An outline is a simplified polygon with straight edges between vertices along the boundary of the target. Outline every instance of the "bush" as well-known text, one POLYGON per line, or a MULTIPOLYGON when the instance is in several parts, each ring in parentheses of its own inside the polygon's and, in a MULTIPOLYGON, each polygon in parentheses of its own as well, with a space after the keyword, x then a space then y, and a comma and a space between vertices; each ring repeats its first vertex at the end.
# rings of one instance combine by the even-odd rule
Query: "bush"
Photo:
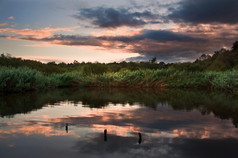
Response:
POLYGON ((35 70, 30 69, 25 67, 15 68, 10 68, 4 67, 0 69, 0 90, 3 91, 15 91, 30 90, 34 89, 41 88, 45 87, 47 84, 47 80, 43 77, 41 73, 35 70))
POLYGON ((70 73, 56 74, 50 75, 48 78, 49 82, 49 86, 54 87, 67 87, 71 86, 76 85, 78 80, 79 80, 80 73, 74 72, 68 72, 70 73))

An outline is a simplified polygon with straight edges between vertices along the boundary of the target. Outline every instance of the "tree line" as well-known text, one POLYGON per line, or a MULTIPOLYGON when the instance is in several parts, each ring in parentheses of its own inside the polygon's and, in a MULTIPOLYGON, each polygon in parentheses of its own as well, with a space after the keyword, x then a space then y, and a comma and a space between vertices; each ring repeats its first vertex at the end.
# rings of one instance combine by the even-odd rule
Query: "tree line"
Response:
POLYGON ((234 69, 238 69, 238 41, 236 41, 230 50, 223 48, 219 50, 214 52, 213 55, 203 54, 197 59, 193 62, 177 63, 172 63, 156 62, 157 59, 155 57, 147 62, 125 62, 125 61, 117 63, 117 62, 110 63, 104 64, 106 63, 99 63, 97 62, 93 63, 89 62, 85 63, 85 62, 80 63, 76 61, 67 64, 62 62, 58 64, 54 62, 42 63, 38 61, 28 60, 23 59, 14 57, 12 57, 8 54, 1 54, 0 59, 0 66, 9 67, 26 67, 37 70, 45 75, 54 73, 59 74, 67 72, 78 71, 86 75, 93 74, 102 74, 108 72, 117 72, 127 70, 133 71, 136 70, 142 70, 149 69, 153 70, 158 69, 168 69, 172 68, 173 69, 189 71, 225 71, 234 69))

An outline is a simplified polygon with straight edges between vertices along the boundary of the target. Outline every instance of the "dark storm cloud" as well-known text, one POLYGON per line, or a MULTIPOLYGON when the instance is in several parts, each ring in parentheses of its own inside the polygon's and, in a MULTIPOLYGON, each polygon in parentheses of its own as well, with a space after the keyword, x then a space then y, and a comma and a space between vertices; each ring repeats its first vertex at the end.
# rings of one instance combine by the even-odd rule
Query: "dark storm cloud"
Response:
POLYGON ((238 22, 238 1, 236 0, 182 0, 180 3, 180 7, 177 8, 179 9, 170 9, 171 13, 167 17, 168 20, 172 20, 175 22, 181 22, 202 23, 222 23, 233 24, 238 22))
MULTIPOLYGON (((157 4, 151 8, 154 11, 145 11, 139 12, 132 9, 118 8, 107 8, 101 7, 93 8, 81 9, 77 15, 74 15, 74 17, 80 20, 84 19, 89 20, 95 25, 104 28, 114 28, 122 26, 129 26, 134 27, 143 25, 148 24, 159 23, 164 22, 162 23, 167 23, 171 20, 177 23, 183 22, 188 23, 224 23, 231 24, 238 23, 238 7, 238 0, 181 0, 180 2, 165 4, 162 6, 157 4), (168 15, 163 15, 154 12, 163 8, 167 10, 168 15)), ((142 6, 139 7, 142 10, 149 7, 142 6)), ((138 7, 136 4, 135 7, 138 7)))
POLYGON ((122 42, 128 45, 129 44, 133 46, 130 49, 130 51, 138 53, 142 55, 142 58, 138 59, 138 57, 126 59, 129 61, 141 61, 145 60, 147 61, 156 56, 159 61, 173 62, 177 61, 190 61, 200 56, 199 53, 204 52, 208 46, 208 40, 204 38, 193 37, 182 33, 178 33, 170 31, 160 30, 144 30, 140 34, 132 36, 128 36, 108 37, 109 36, 103 37, 98 37, 98 39, 114 42, 122 42))
POLYGON ((169 31, 163 30, 145 30, 141 32, 141 34, 133 36, 125 37, 127 36, 109 37, 99 37, 98 39, 113 41, 130 42, 135 42, 148 39, 153 41, 160 42, 176 41, 180 41, 184 42, 189 41, 206 41, 203 39, 199 38, 195 38, 181 33, 177 33, 169 31))
POLYGON ((194 38, 190 36, 179 33, 175 33, 170 31, 160 30, 147 30, 143 32, 143 34, 136 36, 135 35, 135 39, 146 39, 146 38, 156 41, 160 42, 173 41, 191 41, 202 40, 198 38, 194 38))
POLYGON ((114 28, 122 26, 130 26, 134 27, 139 26, 150 23, 159 23, 159 21, 156 21, 156 16, 151 13, 152 12, 146 11, 140 12, 130 11, 130 9, 121 9, 107 8, 100 7, 96 8, 91 8, 83 9, 79 10, 79 14, 73 16, 76 18, 80 20, 84 19, 91 20, 93 24, 103 28, 114 28))

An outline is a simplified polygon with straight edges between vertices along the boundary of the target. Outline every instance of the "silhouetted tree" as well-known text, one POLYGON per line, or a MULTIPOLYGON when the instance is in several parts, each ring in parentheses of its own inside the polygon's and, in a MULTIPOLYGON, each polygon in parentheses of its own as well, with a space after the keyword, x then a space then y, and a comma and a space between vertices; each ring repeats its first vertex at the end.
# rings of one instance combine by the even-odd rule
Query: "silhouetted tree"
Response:
POLYGON ((199 58, 198 60, 203 61, 203 60, 207 60, 207 59, 211 58, 211 56, 206 54, 202 54, 199 58))
POLYGON ((51 61, 51 62, 46 63, 49 65, 56 65, 56 62, 55 61, 51 61))
POLYGON ((79 64, 79 63, 76 59, 75 61, 74 59, 73 64, 79 64))
POLYGON ((151 61, 150 59, 151 63, 155 63, 157 59, 155 56, 153 59, 152 57, 151 61))
POLYGON ((232 50, 238 50, 238 41, 237 41, 233 43, 232 50))
POLYGON ((11 58, 11 54, 7 53, 2 53, 1 56, 3 58, 11 58))

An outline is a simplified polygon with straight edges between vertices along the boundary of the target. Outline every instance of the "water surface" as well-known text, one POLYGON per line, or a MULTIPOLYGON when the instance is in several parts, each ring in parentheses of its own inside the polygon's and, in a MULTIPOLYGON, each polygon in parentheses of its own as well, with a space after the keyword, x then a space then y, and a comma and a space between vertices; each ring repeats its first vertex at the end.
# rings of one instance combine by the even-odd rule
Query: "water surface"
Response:
POLYGON ((32 158, 50 158, 55 157, 59 158, 94 157, 112 158, 123 157, 128 158, 135 157, 188 158, 237 158, 238 154, 238 129, 236 128, 238 124, 238 98, 229 94, 218 92, 171 90, 156 91, 147 90, 99 89, 83 89, 79 90, 65 89, 49 91, 19 94, 4 95, 0 95, 0 150, 1 158, 13 158, 17 157, 32 158))

